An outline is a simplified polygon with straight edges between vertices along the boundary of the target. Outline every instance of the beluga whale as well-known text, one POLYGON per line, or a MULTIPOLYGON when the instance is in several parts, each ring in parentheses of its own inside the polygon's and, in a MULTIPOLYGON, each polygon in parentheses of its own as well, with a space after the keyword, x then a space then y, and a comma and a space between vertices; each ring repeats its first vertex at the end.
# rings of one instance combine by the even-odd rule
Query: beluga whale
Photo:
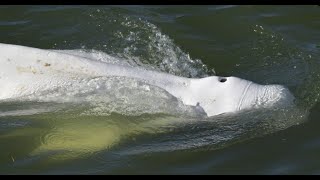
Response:
POLYGON ((135 67, 104 62, 79 55, 72 54, 61 51, 35 48, 18 45, 6 44, 0 43, 0 101, 8 101, 22 97, 27 95, 45 91, 50 89, 68 86, 78 82, 77 79, 84 77, 88 78, 117 76, 137 79, 149 84, 163 89, 181 101, 186 105, 200 107, 209 117, 221 114, 237 112, 248 109, 290 104, 293 102, 294 97, 285 86, 276 84, 268 85, 257 84, 251 81, 232 76, 228 77, 212 76, 201 78, 189 78, 177 76, 171 74, 147 69, 140 67, 135 67))

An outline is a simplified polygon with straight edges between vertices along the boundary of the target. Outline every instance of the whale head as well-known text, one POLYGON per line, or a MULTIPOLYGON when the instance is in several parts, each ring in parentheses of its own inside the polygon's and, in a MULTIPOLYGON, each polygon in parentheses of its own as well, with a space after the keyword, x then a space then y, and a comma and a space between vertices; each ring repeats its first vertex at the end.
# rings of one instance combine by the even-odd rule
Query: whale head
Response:
POLYGON ((243 110, 249 109, 266 107, 283 106, 291 105, 293 103, 294 97, 287 88, 281 85, 261 85, 248 80, 243 79, 236 77, 226 77, 213 76, 199 79, 194 79, 191 84, 192 98, 190 95, 186 100, 195 104, 197 104, 201 106, 207 114, 209 116, 232 112, 237 112, 243 110))

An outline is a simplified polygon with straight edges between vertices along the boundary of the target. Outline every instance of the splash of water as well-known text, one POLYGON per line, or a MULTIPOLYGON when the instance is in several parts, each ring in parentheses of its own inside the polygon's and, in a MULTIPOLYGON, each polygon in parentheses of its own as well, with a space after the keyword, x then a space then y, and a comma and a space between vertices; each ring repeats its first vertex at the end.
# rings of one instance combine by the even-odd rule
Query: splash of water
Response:
POLYGON ((88 12, 88 14, 92 19, 92 25, 96 26, 101 31, 110 28, 109 23, 115 29, 110 31, 107 42, 105 42, 97 48, 102 50, 112 55, 125 59, 131 59, 129 63, 140 66, 173 74, 178 76, 191 77, 205 77, 209 75, 214 75, 214 70, 208 70, 207 66, 199 59, 192 59, 189 54, 182 51, 180 47, 177 46, 171 38, 161 32, 159 28, 153 24, 141 18, 136 18, 125 14, 125 12, 119 13, 120 10, 98 10, 88 12))

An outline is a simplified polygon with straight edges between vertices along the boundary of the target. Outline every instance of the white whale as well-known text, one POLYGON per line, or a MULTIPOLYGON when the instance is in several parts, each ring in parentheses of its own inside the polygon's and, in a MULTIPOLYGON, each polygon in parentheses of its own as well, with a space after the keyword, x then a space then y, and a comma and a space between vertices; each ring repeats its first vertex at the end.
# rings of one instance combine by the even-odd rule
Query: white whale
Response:
POLYGON ((199 79, 182 77, 160 72, 152 71, 137 67, 133 67, 107 63, 84 57, 56 51, 52 50, 46 50, 16 45, 4 44, 0 43, 0 101, 14 99, 33 93, 55 87, 68 86, 76 81, 72 80, 82 77, 123 76, 142 80, 147 83, 162 88, 180 100, 186 105, 202 107, 208 116, 212 116, 224 113, 239 111, 252 108, 273 106, 277 104, 291 104, 294 98, 287 88, 281 85, 260 85, 253 82, 235 77, 225 77, 213 76, 199 79))

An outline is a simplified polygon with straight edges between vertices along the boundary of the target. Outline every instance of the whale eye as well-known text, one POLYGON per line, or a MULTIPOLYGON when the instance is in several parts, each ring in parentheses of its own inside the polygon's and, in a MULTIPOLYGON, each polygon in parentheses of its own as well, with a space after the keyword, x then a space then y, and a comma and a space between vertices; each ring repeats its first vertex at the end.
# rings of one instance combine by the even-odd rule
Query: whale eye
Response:
POLYGON ((227 80, 227 78, 223 77, 219 77, 219 81, 222 83, 226 82, 227 80))

